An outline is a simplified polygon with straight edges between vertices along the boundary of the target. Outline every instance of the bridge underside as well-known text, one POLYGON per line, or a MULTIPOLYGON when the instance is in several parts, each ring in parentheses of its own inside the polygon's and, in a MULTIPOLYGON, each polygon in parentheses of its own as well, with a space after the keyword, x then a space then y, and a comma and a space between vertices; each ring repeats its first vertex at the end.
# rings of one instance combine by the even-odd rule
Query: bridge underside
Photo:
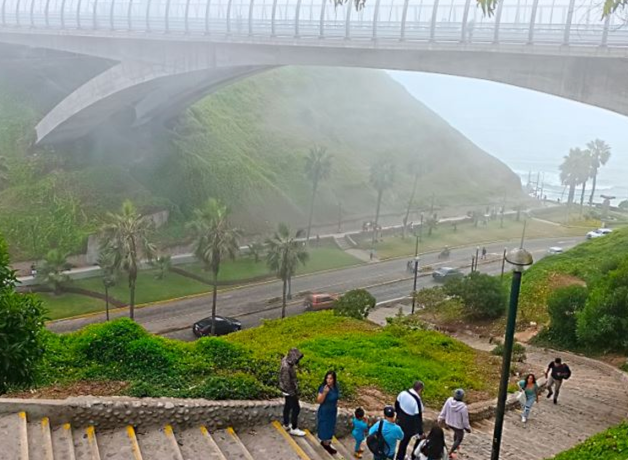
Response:
POLYGON ((71 93, 45 116, 37 127, 37 142, 58 142, 82 137, 108 118, 121 112, 130 113, 128 124, 140 125, 156 118, 168 118, 207 94, 227 84, 274 67, 288 65, 377 68, 428 72, 490 80, 543 92, 607 109, 628 116, 628 59, 603 53, 572 52, 568 49, 552 48, 493 46, 427 46, 423 49, 381 48, 376 45, 362 48, 279 44, 215 43, 207 41, 130 39, 103 38, 98 36, 68 37, 62 35, 22 34, 0 31, 0 42, 95 56, 119 62, 71 93))

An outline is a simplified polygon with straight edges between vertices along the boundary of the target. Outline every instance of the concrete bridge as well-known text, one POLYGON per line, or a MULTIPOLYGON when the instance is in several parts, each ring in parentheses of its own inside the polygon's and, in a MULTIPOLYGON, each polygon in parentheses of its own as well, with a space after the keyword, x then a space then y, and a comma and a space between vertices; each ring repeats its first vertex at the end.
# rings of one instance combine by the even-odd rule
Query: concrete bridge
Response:
POLYGON ((125 109, 134 115, 131 123, 138 126, 152 119, 171 117, 189 104, 227 84, 274 67, 288 65, 348 66, 422 71, 486 79, 541 91, 628 114, 628 31, 625 19, 615 16, 601 19, 601 4, 592 0, 502 0, 492 18, 484 16, 473 0, 367 0, 366 6, 356 11, 351 3, 335 7, 333 0, 0 0, 0 42, 99 57, 111 61, 111 67, 76 89, 47 114, 37 127, 37 142, 56 142, 81 137, 105 120, 125 109))

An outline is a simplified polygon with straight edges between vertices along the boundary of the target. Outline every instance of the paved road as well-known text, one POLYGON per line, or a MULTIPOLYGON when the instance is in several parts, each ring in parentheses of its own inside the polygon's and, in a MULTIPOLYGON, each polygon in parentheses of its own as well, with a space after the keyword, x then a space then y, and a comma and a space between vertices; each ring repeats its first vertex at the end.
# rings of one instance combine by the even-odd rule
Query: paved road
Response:
MULTIPOLYGON (((406 260, 400 259, 351 267, 346 269, 312 274, 295 278, 292 283, 293 293, 307 291, 330 292, 341 292, 360 287, 366 287, 380 302, 408 295, 412 288, 412 276, 406 272, 406 260)), ((188 340, 193 338, 189 328, 194 322, 208 315, 210 311, 210 296, 206 295, 189 299, 177 300, 136 310, 136 320, 151 332, 162 333, 170 337, 188 340), (165 333, 180 328, 184 329, 165 333)), ((254 285, 245 286, 219 293, 218 304, 219 314, 236 317, 242 320, 244 327, 251 327, 259 324, 263 319, 276 318, 280 315, 280 308, 275 304, 269 304, 269 299, 275 298, 281 294, 281 284, 278 280, 254 285)), ((453 250, 450 259, 444 262, 438 260, 436 253, 422 255, 421 265, 435 267, 444 265, 451 266, 469 265, 476 245, 466 248, 453 250)), ((537 260, 545 254, 548 247, 558 245, 567 248, 581 242, 582 238, 565 237, 561 238, 530 240, 526 243, 526 248, 531 251, 537 260)), ((69 332, 89 324, 105 320, 103 314, 90 317, 60 321, 50 324, 50 329, 57 332, 69 332)), ((501 270, 501 262, 498 262, 505 247, 504 243, 487 245, 488 259, 496 260, 493 264, 480 265, 480 272, 497 273, 501 270)), ((287 309, 288 315, 295 315, 303 312, 302 301, 298 300, 290 304, 287 309)), ((419 278, 419 288, 434 285, 430 277, 419 278)), ((519 242, 514 240, 506 244, 509 248, 516 247, 519 242)), ((127 312, 117 312, 114 317, 126 316, 127 312)))

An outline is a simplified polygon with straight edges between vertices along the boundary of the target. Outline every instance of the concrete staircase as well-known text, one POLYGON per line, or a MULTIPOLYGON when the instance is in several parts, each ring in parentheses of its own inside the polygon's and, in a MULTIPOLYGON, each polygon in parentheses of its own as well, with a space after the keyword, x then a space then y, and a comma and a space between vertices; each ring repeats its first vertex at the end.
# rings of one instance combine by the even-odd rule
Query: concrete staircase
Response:
MULTIPOLYGON (((339 452, 335 457, 324 451, 313 434, 308 431, 304 438, 291 437, 277 421, 267 425, 243 429, 237 433, 231 427, 210 433, 204 425, 182 429, 174 428, 170 425, 135 428, 129 425, 102 431, 93 426, 75 427, 68 424, 52 427, 48 418, 34 419, 24 412, 0 415, 0 460, 196 460, 205 459, 228 460, 311 460, 348 459, 353 458, 353 439, 335 440, 334 445, 339 452)), ((372 460, 372 455, 365 451, 363 459, 372 460)))

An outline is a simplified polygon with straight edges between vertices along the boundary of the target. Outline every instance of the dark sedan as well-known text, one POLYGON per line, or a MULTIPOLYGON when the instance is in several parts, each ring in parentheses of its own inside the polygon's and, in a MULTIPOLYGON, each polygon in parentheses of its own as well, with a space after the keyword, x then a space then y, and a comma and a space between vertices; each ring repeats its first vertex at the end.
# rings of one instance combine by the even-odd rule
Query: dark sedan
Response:
POLYGON ((435 270, 432 274, 433 280, 440 282, 444 282, 450 279, 459 278, 464 276, 458 269, 449 267, 442 267, 435 270))
MULTIPOLYGON (((216 316, 216 336, 224 335, 241 330, 242 326, 241 322, 237 319, 219 316, 216 316)), ((211 335, 211 330, 212 318, 208 317, 196 322, 193 326, 193 332, 196 337, 203 337, 211 335)))

